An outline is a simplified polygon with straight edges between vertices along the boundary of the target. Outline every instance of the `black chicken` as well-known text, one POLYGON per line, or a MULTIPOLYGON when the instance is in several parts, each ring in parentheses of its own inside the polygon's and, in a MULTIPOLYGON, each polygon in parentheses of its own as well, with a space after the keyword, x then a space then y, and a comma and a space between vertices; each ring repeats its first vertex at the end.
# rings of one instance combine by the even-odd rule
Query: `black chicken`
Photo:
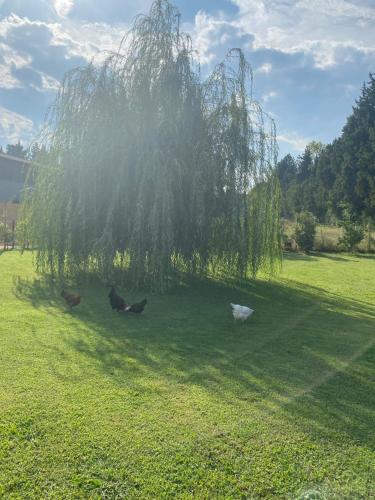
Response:
POLYGON ((108 296, 109 298, 110 304, 113 310, 116 310, 117 312, 126 310, 127 306, 128 307, 125 301, 121 296, 117 294, 114 287, 112 286, 110 292, 108 296))
POLYGON ((147 299, 145 298, 144 300, 139 303, 136 303, 126 307, 125 310, 126 312, 130 312, 138 314, 140 314, 143 312, 144 308, 147 303, 147 299))

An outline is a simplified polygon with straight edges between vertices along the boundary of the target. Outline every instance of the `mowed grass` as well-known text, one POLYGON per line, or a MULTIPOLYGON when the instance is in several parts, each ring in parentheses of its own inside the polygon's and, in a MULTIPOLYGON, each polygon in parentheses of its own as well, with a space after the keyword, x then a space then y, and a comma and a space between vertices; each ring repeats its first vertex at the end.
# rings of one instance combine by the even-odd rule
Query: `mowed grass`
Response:
MULTIPOLYGON (((58 287, 34 274, 31 255, 5 251, 0 258, 0 497, 15 498, 311 498, 346 499, 375 498, 375 256, 334 255, 289 256, 284 262, 282 275, 270 281, 261 279, 250 283, 198 282, 182 285, 163 295, 150 295, 145 315, 137 318, 111 312, 105 288, 95 284, 76 286, 83 298, 80 307, 72 312, 66 310, 58 287), (228 302, 251 305, 256 313, 245 324, 234 324, 228 302)), ((121 290, 128 300, 142 299, 144 295, 121 290)))

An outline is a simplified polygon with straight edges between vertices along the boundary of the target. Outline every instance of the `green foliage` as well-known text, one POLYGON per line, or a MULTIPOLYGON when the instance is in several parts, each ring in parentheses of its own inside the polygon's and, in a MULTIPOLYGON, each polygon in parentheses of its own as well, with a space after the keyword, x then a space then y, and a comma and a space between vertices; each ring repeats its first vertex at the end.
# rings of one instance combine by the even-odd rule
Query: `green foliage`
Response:
MULTIPOLYGON (((349 207, 356 221, 360 221, 365 217, 375 220, 375 78, 371 73, 369 82, 363 86, 361 94, 354 107, 352 113, 348 118, 340 137, 325 147, 314 141, 308 144, 303 154, 297 161, 296 175, 288 177, 285 183, 285 176, 281 175, 280 180, 282 188, 282 214, 286 217, 292 217, 294 213, 303 210, 311 211, 321 222, 330 222, 333 216, 338 219, 343 218, 342 203, 349 207)), ((286 157, 278 163, 278 169, 285 174, 285 165, 291 161, 286 157)))
POLYGON ((281 191, 281 215, 285 218, 293 218, 295 211, 295 191, 296 181, 297 165, 295 159, 289 154, 277 163, 276 173, 279 180, 281 191))
POLYGON ((23 249, 28 248, 29 248, 30 242, 30 237, 28 229, 28 222, 26 218, 24 217, 19 220, 16 225, 15 230, 15 236, 17 243, 17 245, 23 249))
POLYGON ((314 245, 314 241, 316 230, 316 226, 317 224, 316 219, 312 213, 307 211, 302 211, 297 216, 295 232, 295 239, 300 249, 307 252, 313 249, 314 245))
POLYGON ((369 82, 363 86, 361 94, 357 101, 352 114, 348 119, 341 136, 336 145, 340 159, 339 168, 334 186, 336 193, 336 198, 350 206, 350 210, 358 222, 363 216, 371 217, 375 221, 375 78, 371 73, 369 82))
POLYGON ((27 151, 22 145, 19 140, 17 144, 7 144, 6 149, 6 154, 17 157, 21 158, 25 158, 27 153, 27 151))
MULTIPOLYGON (((343 246, 339 245, 339 241, 343 234, 343 228, 338 226, 338 224, 332 225, 323 224, 318 224, 316 228, 316 233, 314 241, 314 251, 319 252, 340 252, 344 251, 343 246)), ((284 250, 297 250, 297 245, 294 239, 294 235, 296 223, 287 219, 282 219, 282 246, 284 250)), ((356 252, 367 253, 375 253, 375 232, 371 225, 366 227, 366 233, 365 237, 357 247, 355 248, 356 252)))
POLYGON ((42 155, 46 154, 46 150, 44 145, 40 146, 37 142, 33 142, 35 143, 32 143, 27 153, 26 158, 31 161, 37 161, 37 158, 42 156, 42 155))
POLYGON ((293 218, 296 213, 306 210, 315 214, 319 219, 323 220, 327 211, 327 205, 319 178, 318 167, 320 156, 324 154, 325 148, 321 143, 312 140, 306 147, 302 155, 300 155, 296 161, 290 154, 283 158, 277 165, 277 172, 282 190, 281 199, 281 213, 283 217, 289 218, 293 218))
POLYGON ((339 226, 343 228, 343 235, 339 240, 339 244, 346 250, 352 251, 363 239, 365 235, 365 230, 364 226, 356 221, 351 211, 347 206, 343 210, 343 219, 339 222, 339 226))
POLYGON ((117 53, 108 56, 104 63, 74 70, 67 74, 52 110, 43 144, 48 145, 48 152, 38 156, 33 173, 34 189, 25 204, 32 239, 38 249, 37 261, 39 268, 62 274, 74 274, 80 271, 94 271, 107 280, 118 270, 126 270, 126 280, 137 287, 166 288, 175 270, 205 274, 219 268, 232 275, 243 276, 255 275, 261 265, 271 269, 279 258, 279 240, 273 228, 277 225, 279 206, 278 187, 273 175, 276 158, 275 127, 252 97, 252 72, 241 51, 234 48, 203 84, 189 36, 181 32, 179 12, 165 0, 157 0, 152 4, 150 15, 137 17, 131 31, 117 53), (266 185, 267 199, 249 195, 259 184, 266 185), (261 223, 253 217, 258 212, 262 212, 261 223))
POLYGON ((12 239, 12 232, 8 225, 2 222, 0 222, 0 242, 4 244, 8 244, 11 243, 12 239))

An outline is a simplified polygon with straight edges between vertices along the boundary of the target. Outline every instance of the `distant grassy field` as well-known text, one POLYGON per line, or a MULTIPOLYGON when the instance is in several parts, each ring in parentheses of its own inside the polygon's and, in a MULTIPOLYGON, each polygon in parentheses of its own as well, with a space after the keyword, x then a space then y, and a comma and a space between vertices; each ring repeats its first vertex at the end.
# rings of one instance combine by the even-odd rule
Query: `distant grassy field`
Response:
MULTIPOLYGON (((106 289, 97 285, 77 287, 83 298, 81 306, 72 312, 66 310, 59 288, 34 275, 30 254, 21 255, 14 251, 0 255, 0 497, 9 498, 311 498, 314 490, 321 495, 313 498, 342 499, 375 498, 375 256, 325 254, 308 256, 290 255, 284 262, 282 275, 270 281, 261 279, 250 283, 199 282, 179 287, 164 295, 151 295, 144 317, 130 317, 110 311, 106 289), (256 311, 246 324, 234 324, 228 303, 232 301, 252 306, 256 311)), ((121 290, 129 301, 144 298, 121 290)))
MULTIPOLYGON (((315 249, 319 251, 332 252, 337 252, 343 249, 338 246, 340 237, 342 236, 342 228, 336 226, 319 224, 316 229, 315 242, 315 249)), ((370 253, 375 252, 375 231, 371 231, 370 248, 368 241, 368 233, 365 234, 365 237, 358 246, 358 251, 362 252, 366 252, 370 249, 370 253)), ((292 237, 295 230, 295 222, 284 220, 283 225, 285 233, 288 237, 292 237)))

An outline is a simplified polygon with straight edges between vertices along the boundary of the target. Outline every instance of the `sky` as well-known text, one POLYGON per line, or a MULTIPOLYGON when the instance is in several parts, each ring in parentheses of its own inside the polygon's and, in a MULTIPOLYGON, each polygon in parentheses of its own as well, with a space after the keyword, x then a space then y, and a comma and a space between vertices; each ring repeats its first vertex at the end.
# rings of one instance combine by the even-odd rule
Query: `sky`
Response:
MULTIPOLYGON (((174 5, 181 11, 182 28, 191 34, 203 76, 207 76, 233 46, 241 48, 252 67, 254 75, 254 97, 276 122, 280 158, 288 153, 299 155, 311 139, 327 143, 338 137, 370 72, 375 72, 375 0, 173 0, 174 5)), ((148 12, 152 0, 0 0, 0 145, 20 141, 27 145, 37 136, 65 72, 78 66, 86 65, 99 51, 116 49, 124 34, 130 27, 135 15, 148 12)))

